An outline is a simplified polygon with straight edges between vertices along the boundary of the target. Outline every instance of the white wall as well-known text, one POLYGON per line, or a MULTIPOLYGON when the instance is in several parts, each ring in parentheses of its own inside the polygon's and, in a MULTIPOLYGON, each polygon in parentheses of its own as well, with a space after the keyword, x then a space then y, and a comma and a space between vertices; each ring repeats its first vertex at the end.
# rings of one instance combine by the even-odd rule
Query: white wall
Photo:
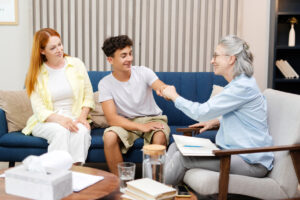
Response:
POLYGON ((32 24, 31 26, 32 13, 31 2, 26 0, 19 0, 18 3, 19 10, 19 14, 18 25, 0 25, 0 90, 18 90, 24 88, 24 84, 25 78, 29 63, 31 47, 32 35, 32 24))
MULTIPOLYGON (((0 89, 5 90, 18 90, 24 88, 24 82, 29 63, 31 48, 32 36, 33 38, 32 29, 32 6, 31 1, 19 0, 19 25, 7 26, 0 25, 0 89)), ((239 10, 238 31, 238 35, 244 39, 249 43, 254 56, 255 77, 261 90, 264 90, 267 86, 268 56, 269 34, 269 16, 270 0, 239 0, 239 10)))
POLYGON ((254 76, 259 86, 262 91, 267 88, 268 69, 269 31, 270 2, 270 0, 243 0, 239 6, 238 35, 246 41, 249 45, 252 52, 254 56, 254 76))

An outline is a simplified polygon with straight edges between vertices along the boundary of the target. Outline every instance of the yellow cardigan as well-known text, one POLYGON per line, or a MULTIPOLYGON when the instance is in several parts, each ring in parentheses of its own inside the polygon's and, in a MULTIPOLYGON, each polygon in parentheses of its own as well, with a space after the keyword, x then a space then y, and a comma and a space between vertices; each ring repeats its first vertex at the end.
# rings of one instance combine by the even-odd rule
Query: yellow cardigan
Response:
MULTIPOLYGON (((72 113, 74 117, 79 117, 81 113, 82 107, 89 107, 94 110, 95 106, 93 95, 93 92, 90 80, 87 73, 84 63, 80 59, 72 57, 65 57, 67 65, 66 68, 66 74, 71 86, 74 95, 74 99, 72 109, 72 113)), ((28 119, 26 127, 21 131, 26 135, 30 135, 35 125, 39 122, 44 122, 50 115, 54 113, 53 108, 53 104, 51 99, 51 95, 47 86, 49 76, 46 67, 42 64, 35 88, 30 97, 33 110, 33 115, 28 119)))

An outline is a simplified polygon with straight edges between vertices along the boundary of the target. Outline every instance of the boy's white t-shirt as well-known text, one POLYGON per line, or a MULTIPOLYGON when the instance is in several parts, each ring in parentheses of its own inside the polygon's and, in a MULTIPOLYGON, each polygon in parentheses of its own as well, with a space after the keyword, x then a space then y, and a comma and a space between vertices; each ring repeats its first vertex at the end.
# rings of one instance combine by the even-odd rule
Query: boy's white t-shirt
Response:
POLYGON ((130 79, 126 82, 122 82, 116 79, 112 74, 112 73, 106 76, 100 81, 98 86, 99 94, 99 102, 102 102, 113 99, 115 103, 117 110, 118 114, 127 118, 132 118, 144 116, 155 116, 163 114, 161 110, 157 105, 154 99, 151 86, 158 78, 156 74, 150 69, 146 67, 142 66, 131 66, 131 75, 130 79))

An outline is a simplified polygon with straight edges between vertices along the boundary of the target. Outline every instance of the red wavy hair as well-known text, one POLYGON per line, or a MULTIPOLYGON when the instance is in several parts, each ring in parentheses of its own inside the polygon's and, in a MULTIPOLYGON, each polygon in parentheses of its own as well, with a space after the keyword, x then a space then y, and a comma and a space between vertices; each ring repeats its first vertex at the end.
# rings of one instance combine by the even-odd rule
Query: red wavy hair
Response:
MULTIPOLYGON (((33 42, 30 61, 30 65, 27 74, 25 84, 26 90, 29 97, 35 88, 35 83, 36 85, 38 75, 42 64, 47 61, 46 57, 42 54, 41 55, 41 50, 44 50, 51 36, 56 36, 60 38, 60 36, 58 32, 53 29, 49 28, 43 28, 35 33, 33 40, 33 42)), ((64 56, 66 55, 65 53, 64 56)))

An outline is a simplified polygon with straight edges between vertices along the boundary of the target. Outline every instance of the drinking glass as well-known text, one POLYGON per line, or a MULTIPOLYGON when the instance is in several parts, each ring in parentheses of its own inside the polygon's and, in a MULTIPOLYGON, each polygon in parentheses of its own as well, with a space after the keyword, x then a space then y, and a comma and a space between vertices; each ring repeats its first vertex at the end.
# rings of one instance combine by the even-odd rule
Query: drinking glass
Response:
POLYGON ((124 193, 127 186, 127 182, 133 180, 134 180, 135 173, 135 169, 136 167, 135 163, 129 162, 120 162, 122 163, 118 163, 118 170, 120 181, 120 191, 124 193))

